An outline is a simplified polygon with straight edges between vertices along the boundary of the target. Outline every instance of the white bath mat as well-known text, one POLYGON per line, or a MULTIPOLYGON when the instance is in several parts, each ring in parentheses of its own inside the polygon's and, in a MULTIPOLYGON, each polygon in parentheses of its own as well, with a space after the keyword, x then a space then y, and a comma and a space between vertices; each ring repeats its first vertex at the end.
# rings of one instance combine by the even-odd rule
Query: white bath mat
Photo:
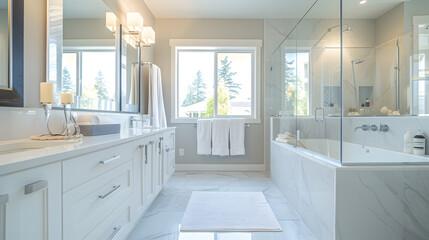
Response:
POLYGON ((181 223, 181 231, 210 231, 214 232, 227 231, 251 232, 256 231, 281 231, 281 228, 262 192, 193 192, 181 223))

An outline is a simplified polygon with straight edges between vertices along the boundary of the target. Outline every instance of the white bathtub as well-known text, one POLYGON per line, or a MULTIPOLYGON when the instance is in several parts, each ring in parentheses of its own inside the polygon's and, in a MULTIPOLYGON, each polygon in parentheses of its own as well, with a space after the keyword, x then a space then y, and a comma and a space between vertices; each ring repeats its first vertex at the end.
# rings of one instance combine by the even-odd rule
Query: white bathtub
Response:
MULTIPOLYGON (((364 165, 381 164, 429 164, 429 156, 420 156, 398 152, 403 149, 396 151, 389 150, 347 142, 343 142, 343 165, 353 165, 360 164, 364 165)), ((301 142, 306 146, 308 150, 315 152, 321 155, 320 158, 330 161, 334 160, 339 161, 340 157, 340 142, 338 141, 326 139, 301 139, 301 142)))
POLYGON ((343 240, 366 239, 389 240, 426 239, 429 235, 429 163, 428 158, 372 147, 363 147, 358 144, 344 143, 344 158, 346 162, 341 165, 337 160, 339 155, 339 142, 325 139, 305 139, 301 142, 312 150, 297 148, 285 143, 271 142, 270 172, 272 178, 286 199, 295 209, 316 237, 320 240, 343 240), (399 163, 419 163, 422 165, 401 164, 399 163))

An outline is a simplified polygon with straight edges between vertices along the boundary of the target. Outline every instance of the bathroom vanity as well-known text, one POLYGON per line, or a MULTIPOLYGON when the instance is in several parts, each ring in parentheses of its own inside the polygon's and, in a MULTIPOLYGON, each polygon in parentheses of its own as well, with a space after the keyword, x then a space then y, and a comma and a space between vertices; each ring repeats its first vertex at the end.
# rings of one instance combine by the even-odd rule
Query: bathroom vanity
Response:
POLYGON ((156 130, 129 129, 127 133, 83 138, 81 142, 54 142, 52 147, 42 147, 36 144, 32 146, 30 141, 13 141, 8 145, 17 147, 9 152, 0 151, 0 239, 73 239, 124 239, 128 235, 163 187, 175 170, 175 128, 156 130), (17 146, 22 146, 19 151, 17 146))

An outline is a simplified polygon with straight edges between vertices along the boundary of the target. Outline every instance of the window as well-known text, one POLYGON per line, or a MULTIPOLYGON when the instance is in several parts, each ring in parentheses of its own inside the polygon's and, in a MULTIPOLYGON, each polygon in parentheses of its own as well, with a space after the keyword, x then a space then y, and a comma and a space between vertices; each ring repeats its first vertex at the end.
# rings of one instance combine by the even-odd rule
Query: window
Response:
POLYGON ((310 78, 310 53, 307 51, 302 51, 300 52, 289 52, 285 53, 285 113, 288 115, 309 115, 310 78))
POLYGON ((69 92, 76 95, 75 108, 84 109, 117 111, 118 107, 116 99, 118 95, 118 91, 116 77, 116 69, 115 65, 116 59, 116 54, 114 49, 97 50, 85 49, 68 49, 63 52, 63 76, 61 88, 61 92, 69 92))
POLYGON ((249 122, 259 122, 259 90, 260 54, 261 41, 239 40, 169 40, 172 47, 173 60, 174 98, 174 105, 172 122, 194 122, 196 118, 245 117, 249 122))

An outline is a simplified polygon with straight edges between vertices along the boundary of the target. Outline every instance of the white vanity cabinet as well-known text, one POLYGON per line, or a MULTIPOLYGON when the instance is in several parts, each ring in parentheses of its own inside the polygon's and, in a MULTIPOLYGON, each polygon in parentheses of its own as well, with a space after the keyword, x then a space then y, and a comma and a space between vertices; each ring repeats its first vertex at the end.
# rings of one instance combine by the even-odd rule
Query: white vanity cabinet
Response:
MULTIPOLYGON (((162 189, 171 173, 172 166, 167 160, 174 150, 174 128, 140 135, 131 135, 133 139, 121 138, 106 145, 99 144, 93 151, 84 147, 68 156, 63 159, 49 155, 39 160, 50 161, 22 171, 17 170, 0 176, 0 240, 39 240, 51 239, 55 240, 108 239, 125 239, 138 221, 162 189)), ((98 140, 93 137, 89 142, 98 140)))
POLYGON ((61 162, 51 164, 1 176, 0 177, 0 239, 13 240, 26 240, 61 239, 61 162))
POLYGON ((172 130, 164 133, 164 139, 163 144, 164 142, 163 153, 163 166, 164 164, 163 171, 163 179, 164 185, 175 171, 175 132, 176 131, 172 130))

